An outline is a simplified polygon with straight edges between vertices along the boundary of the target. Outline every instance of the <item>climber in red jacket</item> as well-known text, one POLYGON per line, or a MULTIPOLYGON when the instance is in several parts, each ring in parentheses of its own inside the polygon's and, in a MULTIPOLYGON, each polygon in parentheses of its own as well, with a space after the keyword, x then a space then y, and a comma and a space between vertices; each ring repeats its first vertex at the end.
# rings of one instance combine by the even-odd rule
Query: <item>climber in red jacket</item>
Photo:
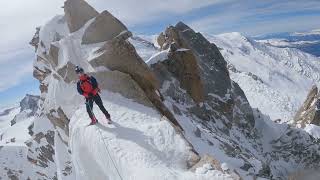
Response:
POLYGON ((93 76, 89 76, 85 74, 83 68, 76 66, 75 72, 78 74, 79 80, 77 83, 77 88, 78 92, 86 98, 86 108, 91 121, 90 125, 96 124, 98 121, 94 115, 92 110, 93 106, 93 102, 95 102, 104 114, 109 124, 111 123, 111 119, 110 115, 103 105, 103 103, 99 94, 100 90, 98 86, 98 84, 96 80, 93 76))

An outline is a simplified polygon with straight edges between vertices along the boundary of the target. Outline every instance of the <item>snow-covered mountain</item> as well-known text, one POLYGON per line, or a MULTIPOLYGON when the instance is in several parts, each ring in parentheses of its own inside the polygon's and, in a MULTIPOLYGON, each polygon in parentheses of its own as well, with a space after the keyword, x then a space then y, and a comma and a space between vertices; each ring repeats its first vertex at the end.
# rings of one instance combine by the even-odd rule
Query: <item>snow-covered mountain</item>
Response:
POLYGON ((24 142, 30 139, 32 135, 29 130, 35 118, 36 113, 38 109, 39 96, 29 95, 28 94, 21 100, 20 104, 15 105, 11 107, 3 108, 5 109, 0 110, 0 155, 1 153, 0 160, 1 165, 0 172, 0 177, 14 179, 18 177, 15 174, 19 171, 16 168, 20 166, 20 162, 15 161, 16 157, 22 154, 25 147, 24 142))
MULTIPOLYGON (((228 68, 230 73, 231 79, 238 83, 245 93, 252 107, 257 108, 274 120, 281 122, 288 122, 292 123, 294 115, 301 106, 312 86, 313 85, 319 85, 320 71, 320 58, 314 56, 294 48, 279 48, 267 45, 244 36, 239 33, 226 33, 228 34, 213 35, 205 34, 205 37, 211 42, 217 45, 228 64, 228 68)), ((155 51, 147 46, 142 47, 133 41, 139 54, 143 57, 146 62, 156 59, 152 55, 144 52, 153 52, 155 51)), ((154 42, 154 35, 147 38, 150 42, 154 42)), ((158 55, 166 56, 166 52, 162 52, 158 51, 158 55)))
POLYGON ((284 47, 296 48, 308 53, 312 54, 318 57, 320 56, 320 29, 304 32, 284 33, 279 33, 253 37, 257 40, 266 44, 277 47, 286 48, 284 47))
MULTIPOLYGON (((244 85, 254 88, 259 82, 262 87, 259 92, 268 91, 262 98, 270 97, 268 90, 276 92, 289 85, 292 92, 284 90, 291 94, 300 93, 305 96, 307 92, 296 91, 303 86, 308 86, 317 81, 319 76, 315 73, 317 66, 316 60, 304 61, 298 58, 291 61, 292 57, 314 58, 299 51, 283 51, 255 42, 236 34, 208 37, 209 41, 201 34, 194 31, 181 21, 175 26, 170 26, 157 36, 133 36, 126 26, 107 11, 98 12, 83 0, 67 0, 64 5, 65 14, 57 16, 38 29, 31 43, 36 48, 36 59, 34 63, 34 77, 39 80, 41 93, 39 110, 28 128, 29 137, 18 146, 4 146, 0 150, 2 161, 6 165, 1 172, 1 177, 6 178, 30 179, 91 180, 119 179, 128 180, 201 180, 224 179, 286 179, 291 174, 304 170, 319 168, 320 146, 317 140, 305 131, 285 124, 274 123, 267 115, 273 117, 291 115, 291 108, 282 114, 277 110, 274 114, 267 103, 260 105, 253 96, 259 91, 248 91, 244 85), (96 77, 100 85, 102 99, 114 122, 111 126, 105 123, 103 115, 95 105, 93 110, 100 123, 94 126, 87 126, 90 121, 86 111, 83 97, 76 92, 77 76, 74 71, 76 65, 83 67, 88 74, 96 77), (254 80, 250 85, 237 79, 241 75, 254 80), (278 82, 287 83, 276 87, 278 82), (261 72, 256 68, 261 66, 261 72), (310 80, 302 82, 303 78, 310 80), (241 62, 235 60, 240 57, 241 62)), ((293 106, 304 100, 303 96, 301 100, 293 98, 289 103, 293 106)), ((272 104, 281 107, 284 101, 272 104)))
POLYGON ((279 119, 283 122, 287 122, 292 120, 295 113, 302 104, 313 85, 319 85, 320 71, 320 58, 314 56, 294 48, 280 48, 269 46, 246 37, 238 33, 230 33, 214 36, 207 35, 208 39, 219 47, 224 57, 230 64, 229 69, 233 80, 237 82, 244 91, 250 103, 253 107, 258 108, 265 114, 269 115, 274 120, 279 119))
MULTIPOLYGON (((11 138, 16 138, 13 134, 13 136, 7 134, 12 134, 17 133, 17 134, 21 133, 15 130, 19 130, 20 127, 21 129, 22 130, 27 130, 27 128, 24 128, 29 126, 33 120, 35 116, 39 106, 38 105, 40 97, 38 96, 31 95, 27 94, 20 102, 19 104, 13 105, 11 106, 13 107, 7 107, 0 110, 0 132, 1 140, 7 140, 11 138)), ((22 138, 22 140, 26 140, 29 138, 22 138)))

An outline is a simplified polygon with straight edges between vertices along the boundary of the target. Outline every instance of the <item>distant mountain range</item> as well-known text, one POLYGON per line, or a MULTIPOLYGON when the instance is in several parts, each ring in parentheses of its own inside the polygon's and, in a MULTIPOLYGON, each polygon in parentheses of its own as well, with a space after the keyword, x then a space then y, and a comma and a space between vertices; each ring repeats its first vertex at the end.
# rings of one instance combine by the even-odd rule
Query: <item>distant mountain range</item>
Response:
POLYGON ((254 37, 254 39, 272 46, 283 48, 289 47, 291 48, 295 48, 299 49, 303 51, 319 57, 320 55, 320 29, 310 31, 306 32, 291 32, 275 33, 259 36, 254 37))

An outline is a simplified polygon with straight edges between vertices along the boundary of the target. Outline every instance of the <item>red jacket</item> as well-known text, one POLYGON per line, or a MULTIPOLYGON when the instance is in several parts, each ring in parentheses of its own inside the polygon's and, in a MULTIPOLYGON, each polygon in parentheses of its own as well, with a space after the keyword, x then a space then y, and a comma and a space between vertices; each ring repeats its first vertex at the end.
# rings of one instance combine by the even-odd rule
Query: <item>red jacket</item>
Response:
POLYGON ((98 86, 98 84, 95 78, 86 74, 85 74, 81 76, 80 75, 80 79, 77 83, 77 89, 79 93, 87 98, 91 97, 90 96, 90 95, 93 96, 97 95, 100 90, 98 86))

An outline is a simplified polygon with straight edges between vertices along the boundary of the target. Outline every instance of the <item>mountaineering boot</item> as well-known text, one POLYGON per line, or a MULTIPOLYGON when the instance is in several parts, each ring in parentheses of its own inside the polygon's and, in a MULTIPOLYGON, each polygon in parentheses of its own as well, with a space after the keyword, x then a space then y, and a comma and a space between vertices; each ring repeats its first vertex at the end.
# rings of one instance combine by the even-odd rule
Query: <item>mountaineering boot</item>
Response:
POLYGON ((93 125, 97 123, 98 121, 94 116, 91 120, 91 123, 88 125, 93 125))
POLYGON ((111 124, 112 123, 110 114, 109 113, 105 115, 106 119, 108 124, 111 124))

